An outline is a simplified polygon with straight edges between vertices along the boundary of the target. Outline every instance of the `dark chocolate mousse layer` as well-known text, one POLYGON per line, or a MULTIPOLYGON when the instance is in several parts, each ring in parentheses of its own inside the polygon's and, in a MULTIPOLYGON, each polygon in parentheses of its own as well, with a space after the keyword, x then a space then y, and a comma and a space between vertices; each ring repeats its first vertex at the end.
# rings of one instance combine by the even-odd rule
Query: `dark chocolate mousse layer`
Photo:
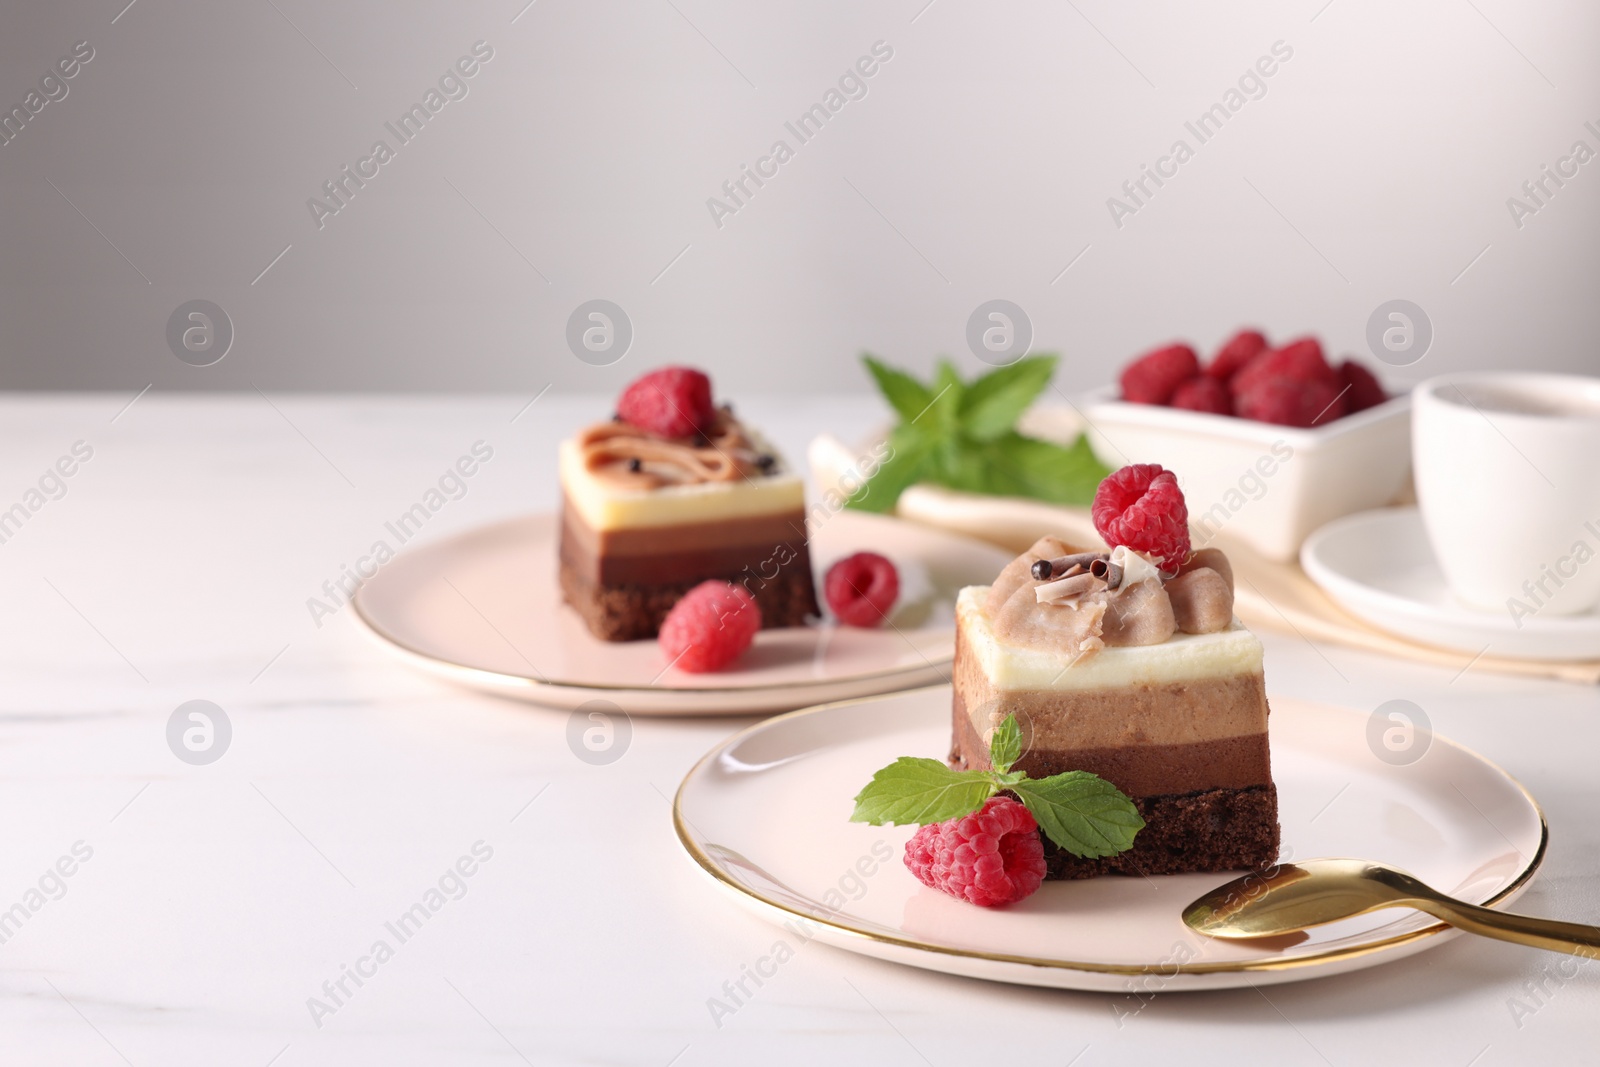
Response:
POLYGON ((598 533, 588 528, 570 507, 564 508, 559 550, 561 583, 565 599, 582 616, 592 633, 603 640, 620 641, 653 638, 671 608, 690 589, 705 580, 724 580, 744 586, 753 595, 762 614, 763 629, 800 626, 819 613, 801 511, 782 516, 598 533))
MULTIPOLYGON (((685 593, 706 578, 724 577, 731 582, 739 580, 736 575, 714 576, 666 585, 625 585, 599 587, 589 583, 563 561, 559 572, 565 600, 576 610, 596 637, 608 641, 626 641, 653 638, 670 610, 685 593)), ((748 585, 762 613, 763 628, 779 628, 805 625, 807 617, 818 613, 811 576, 791 569, 766 582, 751 580, 748 585)))
MULTIPOLYGON (((1099 859, 1082 859, 1062 850, 1043 837, 1049 879, 1089 878, 1102 874, 1158 874, 1255 869, 1275 861, 1279 847, 1276 793, 1268 766, 1266 733, 1245 737, 1184 744, 1132 746, 1109 749, 1044 752, 1030 750, 1014 767, 1035 778, 1072 770, 1088 771, 1108 780, 1130 796, 1146 823, 1130 851, 1099 859)), ((955 744, 950 763, 958 769, 989 768, 987 746, 978 738, 957 692, 954 717, 955 744)))

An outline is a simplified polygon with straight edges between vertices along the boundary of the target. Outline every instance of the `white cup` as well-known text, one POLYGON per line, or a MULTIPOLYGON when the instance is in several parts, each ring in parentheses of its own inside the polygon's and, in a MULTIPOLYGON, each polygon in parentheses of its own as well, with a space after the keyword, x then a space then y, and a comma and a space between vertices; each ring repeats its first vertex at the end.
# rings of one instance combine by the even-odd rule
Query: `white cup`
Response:
POLYGON ((1508 611, 1516 622, 1532 614, 1568 615, 1591 611, 1600 601, 1600 379, 1570 375, 1484 372, 1447 375, 1422 382, 1413 392, 1412 439, 1417 496, 1428 537, 1452 592, 1465 605, 1482 611, 1508 611))

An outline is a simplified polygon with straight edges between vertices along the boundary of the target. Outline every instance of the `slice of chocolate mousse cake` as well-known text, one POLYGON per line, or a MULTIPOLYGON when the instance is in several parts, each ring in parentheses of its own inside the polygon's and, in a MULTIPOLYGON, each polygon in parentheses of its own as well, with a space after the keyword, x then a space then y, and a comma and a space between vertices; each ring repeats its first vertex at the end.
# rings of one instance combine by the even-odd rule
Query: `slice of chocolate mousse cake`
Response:
POLYGON ((670 609, 686 591, 709 578, 742 584, 755 597, 765 628, 799 626, 818 611, 806 537, 803 481, 765 441, 735 417, 729 406, 711 407, 710 382, 699 371, 671 366, 645 375, 625 390, 615 419, 589 427, 560 445, 560 474, 563 498, 560 538, 560 577, 565 599, 577 610, 595 636, 613 642, 654 637, 670 609))
MULTIPOLYGON (((1147 875, 1256 868, 1275 861, 1279 845, 1276 792, 1271 775, 1261 644, 1232 614, 1232 570, 1222 552, 1209 548, 1190 554, 1185 519, 1180 512, 1181 540, 1142 551, 1124 542, 1109 552, 1088 551, 1047 536, 1007 566, 990 587, 969 587, 960 592, 954 673, 952 764, 959 769, 987 769, 989 737, 1007 715, 1015 715, 1024 737, 1023 753, 1012 768, 1035 778, 1077 769, 1101 776, 1132 798, 1146 824, 1128 851, 1098 859, 1077 858, 1044 840, 1049 878, 1082 878, 1108 873, 1147 875)), ((1097 527, 1114 544, 1127 528, 1097 522, 1097 527)), ((1136 523, 1129 540, 1142 540, 1149 528, 1136 523)))

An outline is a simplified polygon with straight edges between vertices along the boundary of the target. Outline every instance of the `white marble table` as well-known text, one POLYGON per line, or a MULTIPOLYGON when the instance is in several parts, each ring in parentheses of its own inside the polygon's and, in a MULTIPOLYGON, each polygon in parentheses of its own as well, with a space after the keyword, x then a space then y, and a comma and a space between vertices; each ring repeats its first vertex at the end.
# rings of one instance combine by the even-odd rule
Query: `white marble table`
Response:
MULTIPOLYGON (((613 765, 588 766, 566 747, 566 715, 462 692, 408 673, 377 651, 342 609, 316 626, 306 604, 478 440, 495 456, 429 524, 428 537, 555 502, 555 441, 610 400, 548 394, 512 422, 528 396, 452 399, 171 397, 152 392, 124 410, 130 396, 0 398, 0 511, 30 499, 42 505, 0 546, 0 935, 0 1062, 24 1064, 621 1064, 786 1063, 973 1064, 999 1053, 1023 1063, 1210 1062, 1487 1064, 1573 1061, 1593 1051, 1600 968, 1465 937, 1395 965, 1295 986, 1139 1000, 991 985, 911 970, 809 944, 733 1016, 714 1022, 706 1001, 774 943, 775 931, 727 902, 677 850, 665 800, 694 759, 744 720, 635 721, 631 748, 613 765), (171 712, 193 698, 225 708, 234 731, 226 756, 207 766, 177 760, 165 739, 171 712), (385 930, 477 847, 459 892, 402 944, 385 930), (91 450, 56 498, 24 496, 80 440, 91 450), (335 1001, 323 988, 358 964, 369 975, 335 1001), (380 937, 398 946, 390 959, 360 963, 380 937), (313 1019, 311 997, 334 1009, 313 1019)), ((1544 802, 1554 835, 1545 869, 1521 906, 1539 913, 1600 920, 1600 691, 1414 666, 1265 633, 1272 691, 1365 709, 1399 696, 1423 705, 1437 729, 1501 761, 1544 802)), ((792 455, 820 428, 857 437, 878 417, 874 401, 740 398, 792 455)))

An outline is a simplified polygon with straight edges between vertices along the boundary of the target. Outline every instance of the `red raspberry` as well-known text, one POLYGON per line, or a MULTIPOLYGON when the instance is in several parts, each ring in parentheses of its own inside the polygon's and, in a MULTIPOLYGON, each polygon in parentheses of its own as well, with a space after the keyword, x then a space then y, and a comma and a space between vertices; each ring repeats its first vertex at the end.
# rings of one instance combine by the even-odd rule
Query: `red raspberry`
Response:
POLYGON ((1268 342, 1261 332, 1253 330, 1242 330, 1219 349, 1205 373, 1219 380, 1226 381, 1268 347, 1268 342))
POLYGON ((1177 385, 1200 374, 1199 361, 1193 349, 1186 344, 1174 344, 1150 352, 1131 363, 1123 371, 1120 378, 1123 399, 1131 402, 1150 404, 1166 404, 1177 385))
POLYGON ((1321 381, 1299 381, 1284 377, 1275 377, 1260 381, 1235 396, 1235 413, 1240 417, 1268 423, 1302 428, 1326 424, 1345 415, 1344 398, 1339 395, 1340 388, 1321 381))
POLYGON ((1337 368, 1342 388, 1348 389, 1345 395, 1346 405, 1349 413, 1358 412, 1385 402, 1388 397, 1380 382, 1368 369, 1352 360, 1347 359, 1337 368))
POLYGON ((1122 545, 1149 556, 1165 571, 1174 572, 1186 559, 1191 548, 1185 499, 1174 474, 1155 464, 1137 464, 1123 467, 1105 478, 1097 489, 1091 511, 1095 527, 1108 544, 1114 547, 1122 545))
POLYGON ((1216 378, 1202 375, 1180 384, 1173 394, 1169 405, 1175 408, 1226 415, 1232 415, 1232 404, 1226 385, 1216 378))
POLYGON ((710 379, 703 372, 689 367, 667 366, 650 372, 633 381, 621 394, 616 409, 618 417, 623 421, 657 435, 671 438, 690 437, 709 427, 715 416, 710 379))
POLYGON ((893 563, 882 555, 870 552, 860 552, 835 562, 829 569, 825 578, 824 591, 829 608, 846 625, 865 628, 875 627, 885 621, 899 594, 899 578, 893 563))
POLYGON ((1236 373, 1230 381, 1230 388, 1236 401, 1241 394, 1248 391, 1264 380, 1272 378, 1285 378, 1299 382, 1314 381, 1333 386, 1336 392, 1341 387, 1336 373, 1326 362, 1319 342, 1315 338, 1306 337, 1274 350, 1263 352, 1236 373))
POLYGON ((1014 903, 1036 892, 1047 871, 1036 821, 1024 805, 1008 797, 991 797, 980 811, 963 817, 921 827, 907 844, 903 862, 922 883, 969 903, 990 907, 1014 903))
POLYGON ((659 645, 669 661, 682 670, 697 673, 717 670, 733 661, 750 646, 762 624, 761 612, 752 595, 744 587, 717 580, 708 580, 694 587, 675 604, 659 629, 659 645))

